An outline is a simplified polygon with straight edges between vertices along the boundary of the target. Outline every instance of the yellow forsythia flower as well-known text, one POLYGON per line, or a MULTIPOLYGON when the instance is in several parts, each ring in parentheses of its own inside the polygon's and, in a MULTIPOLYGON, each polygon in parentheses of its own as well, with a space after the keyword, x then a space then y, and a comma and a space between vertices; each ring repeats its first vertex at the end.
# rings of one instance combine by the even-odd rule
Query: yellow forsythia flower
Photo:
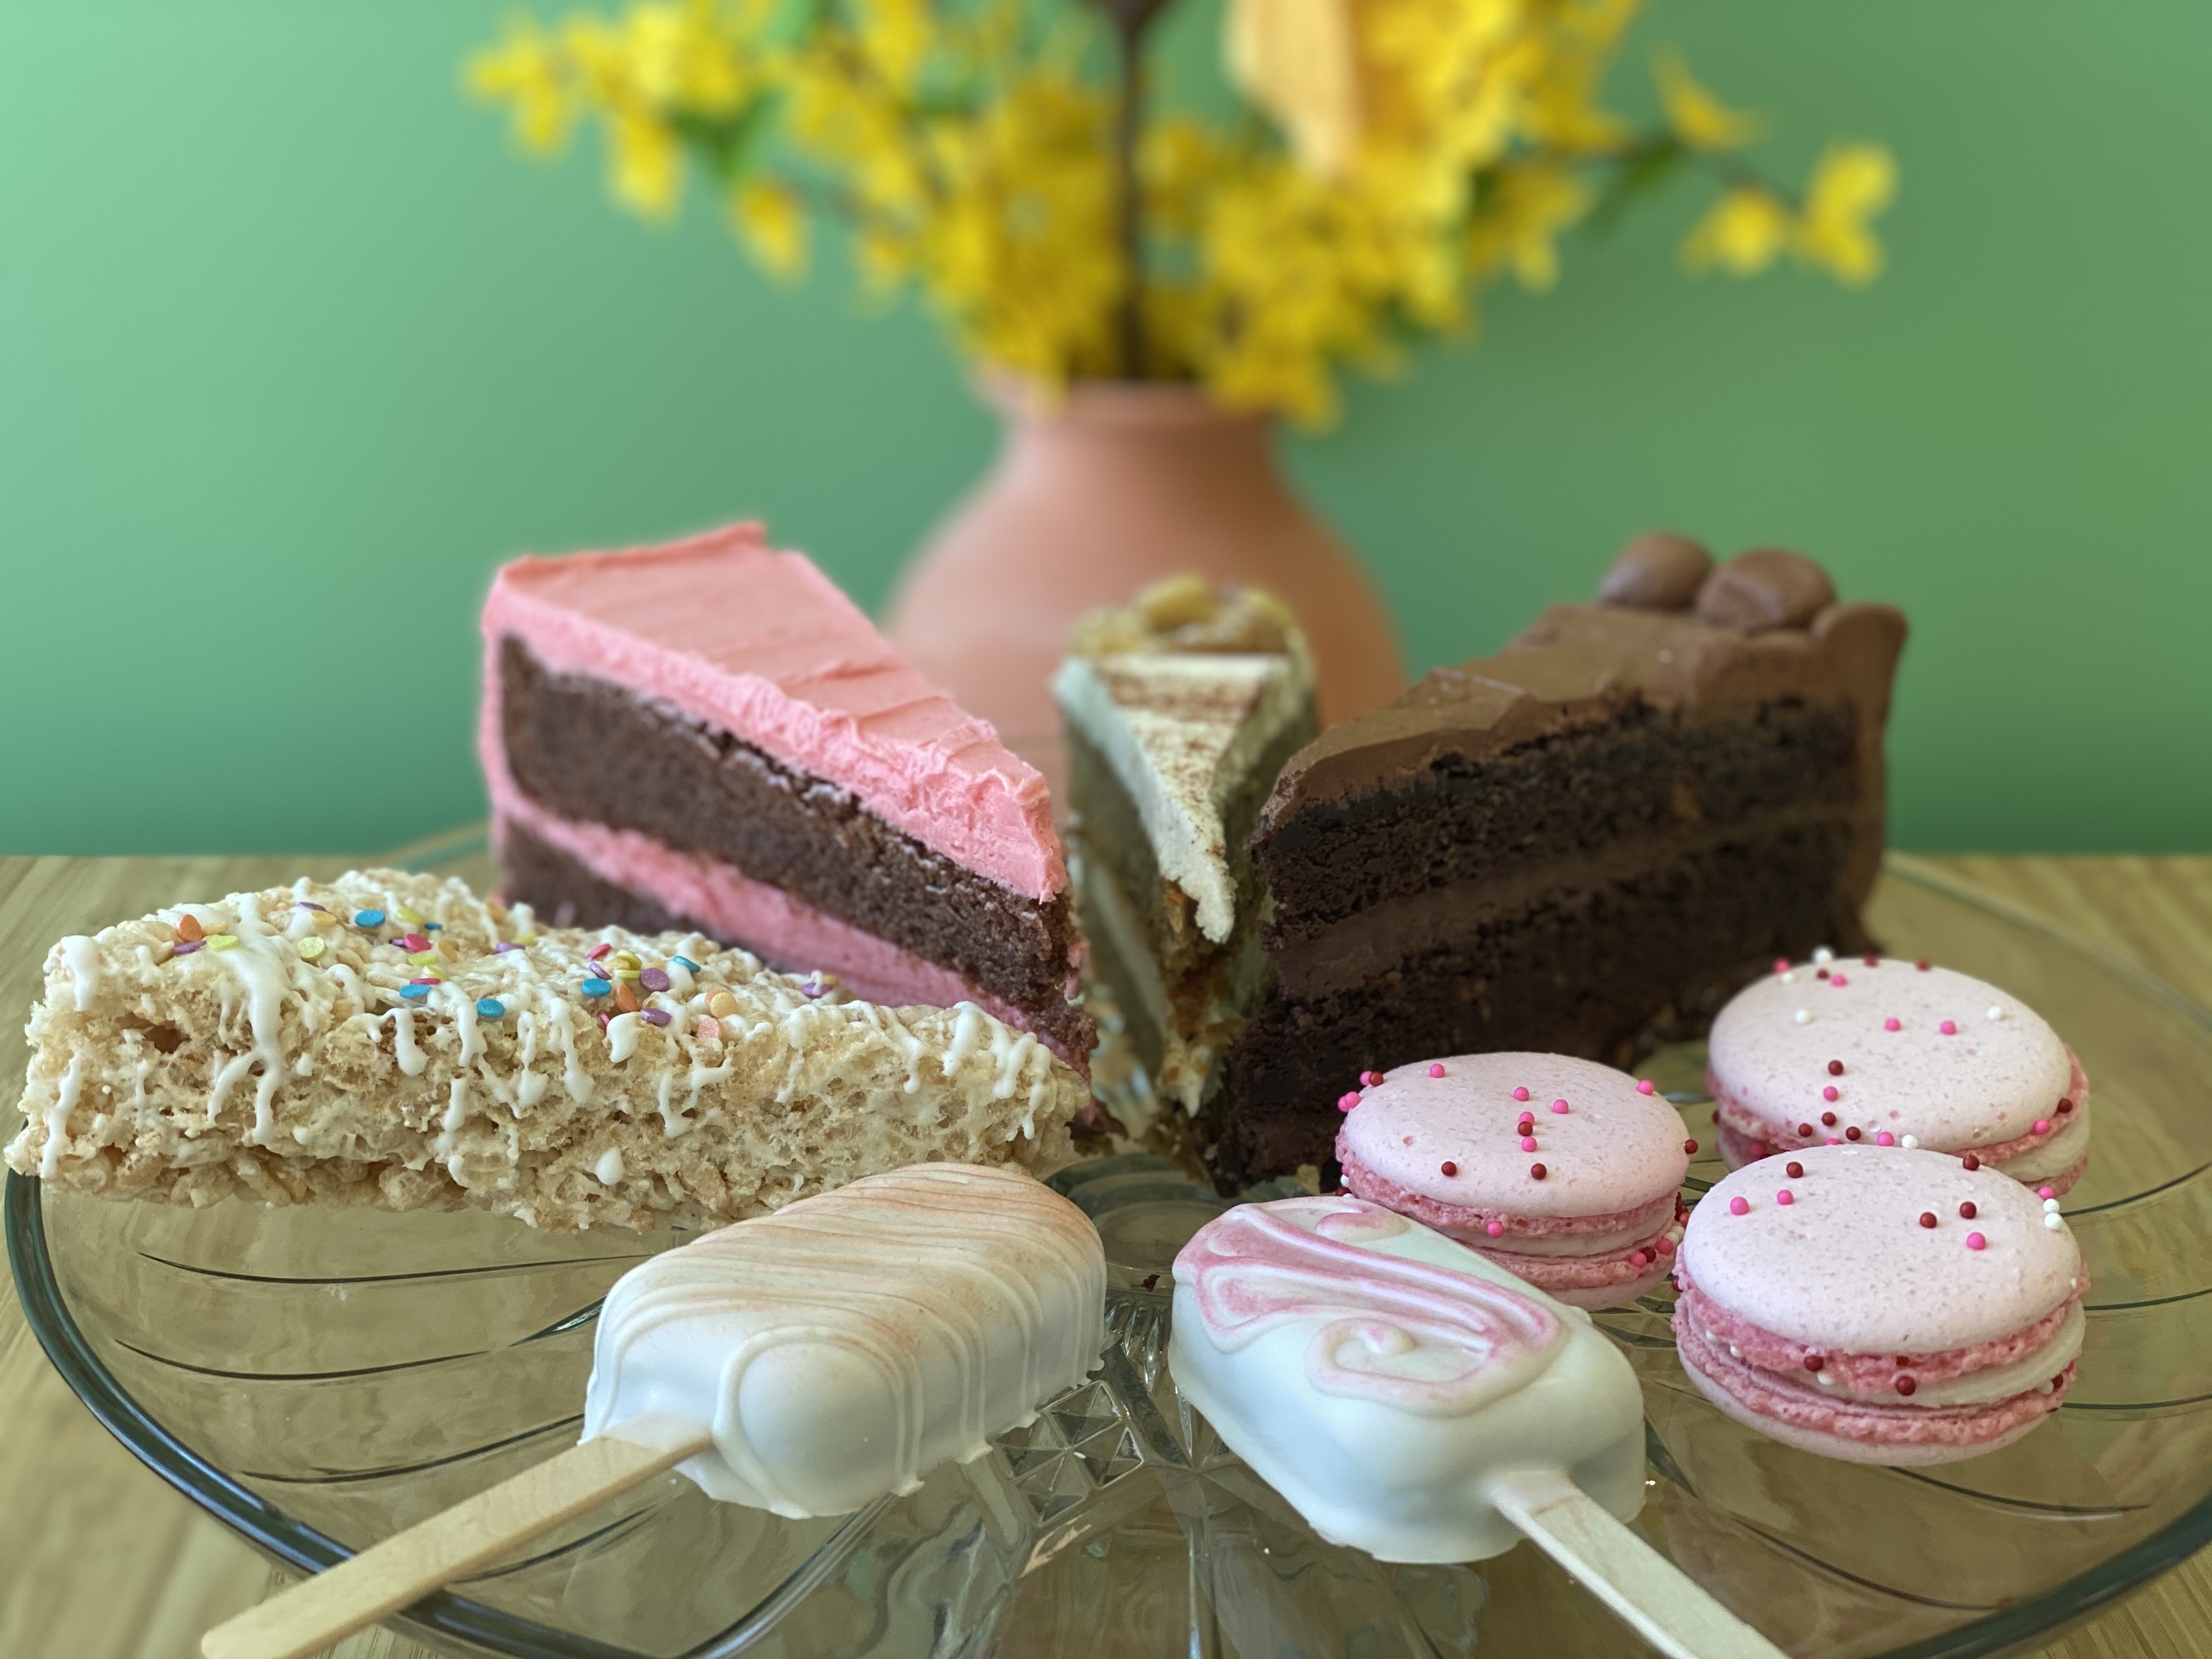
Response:
POLYGON ((513 21, 501 44, 477 54, 469 63, 466 79, 471 90, 485 101, 507 103, 512 107, 516 135, 527 149, 542 154, 559 148, 567 137, 577 109, 561 53, 554 41, 527 18, 513 21))
POLYGON ((1692 230, 1681 246, 1681 256, 1687 268, 1698 272, 1717 269, 1738 276, 1753 276, 1771 267, 1788 245, 1795 226, 1788 206, 1771 192, 1757 185, 1740 185, 1728 190, 1692 230))
POLYGON ((1534 293, 1547 290, 1555 284, 1559 269, 1556 239, 1584 215, 1593 199, 1589 187, 1578 176, 1555 164, 1534 163, 1504 167, 1498 171, 1490 193, 1479 206, 1468 232, 1468 257, 1472 273, 1479 279, 1509 265, 1522 287, 1534 293))
POLYGON ((1856 286, 1869 283, 1880 273, 1883 260, 1882 246, 1869 229, 1869 222, 1887 207, 1896 190, 1896 166, 1890 152, 1877 144, 1832 145, 1824 153, 1806 190, 1802 210, 1792 246, 1798 258, 1825 270, 1842 283, 1856 286))
POLYGON ((1668 47, 1655 54, 1653 68, 1669 128, 1681 144, 1693 150, 1713 152, 1737 149, 1758 137, 1762 125, 1755 115, 1730 109, 1692 76, 1680 52, 1668 47))
POLYGON ((732 193, 727 205, 733 222, 749 249, 767 270, 777 276, 795 277, 804 272, 807 252, 807 221, 805 209, 796 193, 783 185, 756 179, 745 182, 732 193))

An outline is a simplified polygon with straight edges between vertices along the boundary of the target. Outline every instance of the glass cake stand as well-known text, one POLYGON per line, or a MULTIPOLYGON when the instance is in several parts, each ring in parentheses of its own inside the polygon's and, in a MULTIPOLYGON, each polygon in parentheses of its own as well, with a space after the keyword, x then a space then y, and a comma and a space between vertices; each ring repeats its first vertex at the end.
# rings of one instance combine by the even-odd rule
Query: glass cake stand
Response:
MULTIPOLYGON (((408 1633, 445 1651, 584 1659, 724 1656, 1611 1656, 1646 1650, 1532 1547, 1470 1567, 1393 1568, 1318 1540, 1177 1396, 1163 1361, 1170 1259, 1183 1237, 1221 1206, 1159 1160, 1126 1156, 1077 1164, 1058 1182, 1097 1222, 1109 1249, 1113 1340, 1097 1372, 975 1463, 939 1469, 918 1492, 844 1519, 799 1523, 710 1501, 672 1474, 410 1611, 408 1633)), ((2094 1161, 2068 1207, 2094 1279, 2080 1381, 2053 1421, 1997 1455, 1923 1472, 1829 1462, 1753 1435, 1715 1412, 1684 1378, 1669 1340, 1666 1293, 1600 1318, 1639 1371, 1646 1400, 1650 1495, 1637 1530, 1730 1607, 1800 1659, 1993 1655, 2044 1638, 2212 1540, 2212 1016, 2122 962, 1986 896, 1900 864, 1887 872, 1874 905, 1874 929, 1899 955, 1927 955, 2005 986, 2045 1013, 2077 1048, 2097 1089, 2094 1161)), ((79 1199, 9 1178, 7 1242, 25 1311, 50 1357, 98 1418, 149 1467, 291 1571, 313 1572, 573 1441, 599 1297, 623 1269, 673 1237, 546 1235, 495 1217, 222 1205, 199 1212, 79 1199)), ((1698 1049, 1683 1046, 1649 1063, 1702 1144, 1713 1140, 1698 1049)), ((1700 1192, 1720 1166, 1701 1155, 1687 1187, 1700 1192)))

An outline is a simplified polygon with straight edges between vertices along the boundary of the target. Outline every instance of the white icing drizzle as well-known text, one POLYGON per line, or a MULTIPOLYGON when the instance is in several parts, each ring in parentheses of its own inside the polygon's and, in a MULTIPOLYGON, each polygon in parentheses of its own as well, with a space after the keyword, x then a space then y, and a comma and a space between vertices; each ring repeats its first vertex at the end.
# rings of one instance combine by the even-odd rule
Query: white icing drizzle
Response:
POLYGON ((605 1035, 609 1044, 611 1060, 617 1064, 625 1063, 635 1053, 638 1044, 641 1019, 637 1013, 623 1013, 613 1018, 606 1027, 605 1035))
POLYGON ((619 1148, 610 1148, 600 1156, 593 1166, 593 1174, 603 1185, 613 1188, 624 1179, 625 1170, 623 1155, 619 1148))
POLYGON ((60 940, 58 947, 73 982, 75 1009, 81 1013, 92 1012, 100 982, 100 960, 94 939, 84 935, 70 935, 60 940))
POLYGON ((408 1077, 420 1076, 428 1066, 428 1056, 417 1044, 415 1038, 412 1008, 404 1005, 391 1010, 388 1016, 393 1025, 395 1055, 401 1070, 408 1077))
POLYGON ((67 1121, 77 1101, 81 1089, 85 1055, 80 1053, 74 1054, 62 1080, 54 1102, 46 1115, 46 1140, 41 1156, 40 1172, 42 1178, 50 1178, 58 1171, 68 1139, 67 1121))

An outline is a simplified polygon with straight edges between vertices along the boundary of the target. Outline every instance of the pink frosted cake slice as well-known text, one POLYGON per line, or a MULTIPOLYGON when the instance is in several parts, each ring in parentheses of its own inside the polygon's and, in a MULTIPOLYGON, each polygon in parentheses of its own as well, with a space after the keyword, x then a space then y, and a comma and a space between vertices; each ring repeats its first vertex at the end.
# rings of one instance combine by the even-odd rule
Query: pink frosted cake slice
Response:
POLYGON ((890 1005, 974 1003, 1084 1067, 1095 1031, 1075 995, 1080 947, 1044 781, 915 671, 804 556, 769 550, 757 525, 741 525, 658 548, 514 561, 499 571, 482 617, 487 660, 479 740, 507 896, 561 924, 698 931, 793 971, 832 973, 857 996, 890 1005))

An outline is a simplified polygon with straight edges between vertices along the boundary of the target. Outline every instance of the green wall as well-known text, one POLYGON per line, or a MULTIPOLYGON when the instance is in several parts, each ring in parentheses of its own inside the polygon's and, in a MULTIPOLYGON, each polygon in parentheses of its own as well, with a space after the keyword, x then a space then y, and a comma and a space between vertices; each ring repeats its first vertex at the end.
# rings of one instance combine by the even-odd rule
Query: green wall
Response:
MULTIPOLYGON (((669 232, 643 228, 606 206, 589 151, 551 168, 517 160, 496 118, 459 94, 457 64, 508 8, 472 0, 0 0, 0 627, 9 716, 0 728, 0 850, 374 848, 472 816, 473 611, 492 565, 511 552, 640 540, 755 512, 873 604, 901 555, 987 457, 992 434, 923 319, 864 307, 836 269, 795 294, 753 276, 702 208, 669 232)), ((1915 623, 1893 736, 1897 840, 1918 848, 2212 848, 2212 702, 2202 683, 2209 613, 2212 216, 2203 184, 2212 11, 2185 0, 2088 6, 2039 0, 1657 0, 1643 39, 1675 39, 1716 86, 1778 117, 1765 159, 1795 173, 1828 134, 1881 137, 1903 158, 1889 277, 1858 295, 1790 273, 1748 285, 1679 276, 1669 248, 1696 203, 1674 196, 1606 243, 1577 242, 1558 293, 1496 301, 1481 347, 1432 352, 1400 384, 1358 387, 1339 430, 1288 447, 1295 472, 1382 573, 1421 665, 1492 648, 1549 599, 1586 592, 1616 543, 1645 526, 1680 526, 1727 548, 1782 541, 1826 560, 1848 593, 1900 602, 1915 623)))

